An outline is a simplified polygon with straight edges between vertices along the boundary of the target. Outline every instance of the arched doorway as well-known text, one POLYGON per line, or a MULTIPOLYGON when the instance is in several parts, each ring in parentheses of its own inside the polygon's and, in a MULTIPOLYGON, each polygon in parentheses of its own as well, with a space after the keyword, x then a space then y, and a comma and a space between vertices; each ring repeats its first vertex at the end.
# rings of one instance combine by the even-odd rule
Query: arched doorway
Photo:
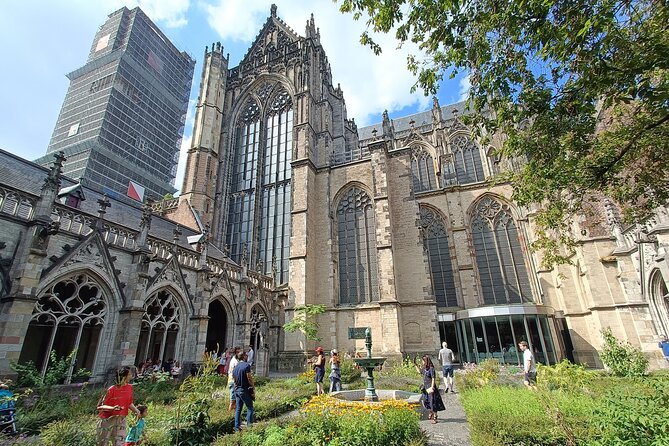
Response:
POLYGON ((107 313, 107 307, 101 287, 92 277, 84 273, 78 273, 59 280, 45 291, 39 298, 35 306, 19 359, 20 363, 33 362, 42 375, 45 375, 52 351, 59 358, 65 357, 75 351, 66 381, 70 380, 72 373, 82 368, 92 370, 94 365, 101 333, 107 313))
POLYGON ((226 336, 227 330, 227 313, 221 301, 217 300, 213 300, 209 305, 208 314, 209 318, 207 331, 206 344, 207 351, 214 351, 221 352, 225 349, 231 347, 227 342, 226 336))

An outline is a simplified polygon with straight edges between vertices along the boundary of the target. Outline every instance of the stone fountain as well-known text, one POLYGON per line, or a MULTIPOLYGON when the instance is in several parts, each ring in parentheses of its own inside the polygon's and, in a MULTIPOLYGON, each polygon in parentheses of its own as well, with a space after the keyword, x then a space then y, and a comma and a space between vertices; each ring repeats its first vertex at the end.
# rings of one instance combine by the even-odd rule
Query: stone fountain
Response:
POLYGON ((363 368, 367 371, 367 388, 365 389, 364 400, 367 401, 378 401, 379 399, 375 388, 374 381, 373 372, 376 367, 381 365, 385 362, 386 358, 376 358, 372 357, 372 345, 371 330, 368 326, 364 331, 365 340, 365 344, 367 351, 367 358, 354 358, 354 362, 359 366, 363 368))

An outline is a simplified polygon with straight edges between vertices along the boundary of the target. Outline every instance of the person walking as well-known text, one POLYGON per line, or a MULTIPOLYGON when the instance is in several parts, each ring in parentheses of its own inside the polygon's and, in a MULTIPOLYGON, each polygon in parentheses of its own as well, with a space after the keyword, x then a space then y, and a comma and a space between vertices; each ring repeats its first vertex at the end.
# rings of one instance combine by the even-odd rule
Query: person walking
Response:
POLYGON ((438 356, 439 361, 441 362, 443 374, 443 380, 445 388, 445 393, 448 393, 450 388, 451 393, 455 393, 453 385, 454 380, 453 379, 454 369, 453 371, 454 354, 452 350, 448 348, 447 342, 443 341, 442 344, 442 349, 439 351, 438 356))
POLYGON ((315 380, 317 392, 317 396, 318 395, 324 394, 323 383, 324 376, 325 370, 325 359, 322 346, 316 348, 317 357, 313 364, 313 367, 316 373, 315 376, 315 380))
POLYGON ((133 399, 132 386, 128 383, 132 378, 132 373, 130 368, 126 366, 118 370, 115 384, 107 389, 106 393, 97 407, 99 414, 99 418, 96 433, 96 442, 97 446, 108 446, 110 440, 116 446, 124 446, 126 435, 126 418, 129 409, 139 416, 139 410, 133 405, 133 399))
POLYGON ((414 363, 417 372, 423 376, 423 386, 422 390, 423 396, 422 400, 424 406, 428 411, 428 417, 435 425, 438 421, 438 411, 442 411, 446 409, 438 389, 436 372, 432 362, 428 355, 424 355, 422 358, 422 367, 420 367, 418 363, 414 363))
POLYGON ((235 367, 233 371, 234 389, 236 404, 234 422, 234 430, 239 431, 241 427, 241 414, 244 404, 247 408, 247 426, 252 424, 254 416, 254 409, 253 405, 255 397, 255 389, 251 369, 251 365, 247 362, 248 358, 247 353, 241 353, 241 359, 235 367))
POLYGON ((340 366, 341 362, 336 349, 332 349, 331 354, 330 360, 331 371, 329 375, 330 383, 330 388, 329 392, 331 393, 334 391, 341 391, 341 370, 340 366))
POLYGON ((524 383, 527 387, 531 389, 536 390, 536 364, 534 356, 527 342, 523 340, 519 343, 519 347, 523 354, 524 383))

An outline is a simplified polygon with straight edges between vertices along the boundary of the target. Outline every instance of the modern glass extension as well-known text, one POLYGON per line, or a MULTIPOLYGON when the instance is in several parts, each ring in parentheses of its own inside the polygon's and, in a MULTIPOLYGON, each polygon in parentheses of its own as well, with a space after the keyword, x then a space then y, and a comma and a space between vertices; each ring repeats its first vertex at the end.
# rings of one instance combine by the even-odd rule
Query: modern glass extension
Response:
POLYGON ((489 306, 463 310, 453 314, 440 314, 440 332, 442 336, 456 352, 460 362, 469 362, 478 363, 486 359, 497 359, 501 364, 522 365, 522 353, 518 348, 518 342, 527 341, 538 363, 547 364, 554 364, 561 359, 560 344, 555 326, 554 311, 551 307, 536 305, 508 305, 506 306, 489 306), (453 345, 454 337, 457 345, 453 345))

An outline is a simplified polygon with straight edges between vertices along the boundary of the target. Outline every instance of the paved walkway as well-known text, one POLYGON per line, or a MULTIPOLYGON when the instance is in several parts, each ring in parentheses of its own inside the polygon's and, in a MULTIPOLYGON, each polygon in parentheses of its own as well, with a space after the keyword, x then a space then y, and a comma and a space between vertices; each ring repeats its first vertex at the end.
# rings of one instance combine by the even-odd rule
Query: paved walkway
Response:
POLYGON ((448 393, 442 395, 446 410, 438 413, 438 424, 432 424, 430 420, 425 419, 420 421, 420 426, 429 435, 428 446, 470 446, 471 444, 468 422, 458 394, 448 393))

